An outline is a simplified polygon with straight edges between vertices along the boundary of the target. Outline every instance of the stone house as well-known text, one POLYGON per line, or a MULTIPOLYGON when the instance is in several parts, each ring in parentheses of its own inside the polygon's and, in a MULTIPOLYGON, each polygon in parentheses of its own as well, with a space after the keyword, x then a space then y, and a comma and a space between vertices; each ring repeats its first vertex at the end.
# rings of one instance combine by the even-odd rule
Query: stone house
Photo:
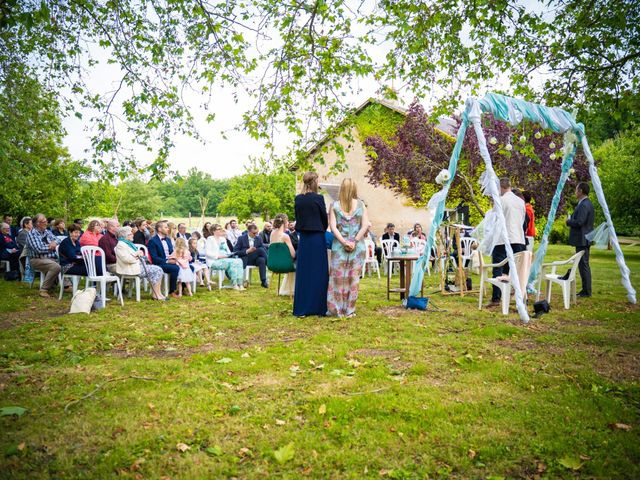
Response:
MULTIPOLYGON (((350 128, 350 135, 339 135, 335 139, 328 136, 308 150, 308 157, 322 156, 324 164, 315 163, 314 167, 319 176, 319 183, 328 205, 337 199, 340 183, 345 178, 350 177, 357 182, 359 196, 367 206, 374 233, 380 238, 387 223, 391 222, 395 224, 397 232, 402 235, 411 229, 416 222, 420 223, 426 233, 432 220, 432 214, 424 207, 418 208, 412 205, 410 199, 387 188, 370 184, 366 176, 369 168, 364 147, 362 143, 367 136, 378 133, 376 127, 385 128, 379 118, 390 117, 393 130, 402 122, 407 110, 396 103, 386 100, 370 98, 354 111, 355 125, 350 128), (347 168, 337 174, 329 169, 338 161, 338 154, 330 148, 326 149, 321 148, 331 141, 335 141, 344 148, 345 153, 344 162, 347 168)), ((436 127, 448 135, 455 135, 455 121, 443 117, 436 127)), ((302 184, 298 178, 297 191, 301 191, 302 184)), ((390 128, 388 121, 386 128, 390 128)))

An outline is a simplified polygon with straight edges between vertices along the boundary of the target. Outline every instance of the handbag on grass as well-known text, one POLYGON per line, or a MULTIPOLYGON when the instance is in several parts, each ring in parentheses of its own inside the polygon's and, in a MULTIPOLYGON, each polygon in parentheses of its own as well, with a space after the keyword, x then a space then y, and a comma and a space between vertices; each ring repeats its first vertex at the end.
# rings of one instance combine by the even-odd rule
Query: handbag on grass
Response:
POLYGON ((415 309, 424 311, 427 310, 429 299, 428 297, 422 297, 408 296, 405 307, 408 309, 415 309))
POLYGON ((90 313, 95 299, 97 294, 96 288, 88 288, 86 289, 77 291, 75 295, 73 296, 69 313, 71 314, 76 313, 90 313))

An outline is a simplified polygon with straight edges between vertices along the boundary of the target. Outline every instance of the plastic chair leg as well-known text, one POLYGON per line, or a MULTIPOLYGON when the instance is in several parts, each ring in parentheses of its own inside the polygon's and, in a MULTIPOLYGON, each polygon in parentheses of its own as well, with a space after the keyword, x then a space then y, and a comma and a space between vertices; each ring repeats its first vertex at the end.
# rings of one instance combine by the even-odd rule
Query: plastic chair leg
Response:
POLYGON ((105 308, 106 306, 106 283, 105 281, 101 281, 100 284, 101 298, 102 308, 105 308))
POLYGON ((571 294, 570 289, 571 287, 570 282, 566 281, 562 284, 564 307, 567 311, 570 307, 570 296, 571 294))
POLYGON ((501 288, 501 298, 502 314, 504 315, 508 315, 509 310, 510 296, 510 291, 511 289, 510 284, 506 284, 506 288, 501 288))

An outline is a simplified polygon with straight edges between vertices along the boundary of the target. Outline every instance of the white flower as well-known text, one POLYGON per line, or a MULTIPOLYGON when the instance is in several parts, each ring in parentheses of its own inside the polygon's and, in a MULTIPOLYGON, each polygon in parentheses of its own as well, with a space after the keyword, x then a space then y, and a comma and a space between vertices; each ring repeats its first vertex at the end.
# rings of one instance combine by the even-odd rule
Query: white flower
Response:
POLYGON ((513 147, 509 142, 505 147, 505 148, 507 151, 511 151, 513 148, 513 147))
POLYGON ((493 136, 491 138, 490 136, 489 143, 493 145, 497 144, 497 138, 493 136))
POLYGON ((553 154, 551 154, 549 158, 552 160, 555 160, 556 158, 556 156, 554 152, 553 154))
POLYGON ((536 131, 534 136, 535 136, 536 139, 540 139, 542 137, 542 133, 538 131, 536 131))
POLYGON ((527 138, 524 134, 519 137, 520 142, 522 143, 526 142, 527 138))
POLYGON ((574 168, 570 168, 568 172, 570 174, 568 175, 572 175, 575 174, 575 170, 574 168))
POLYGON ((550 150, 551 149, 555 149, 556 147, 555 143, 553 142, 552 141, 549 145, 550 150))
POLYGON ((437 176, 435 180, 436 182, 437 183, 442 185, 443 184, 447 182, 450 178, 450 173, 447 169, 443 169, 437 176))

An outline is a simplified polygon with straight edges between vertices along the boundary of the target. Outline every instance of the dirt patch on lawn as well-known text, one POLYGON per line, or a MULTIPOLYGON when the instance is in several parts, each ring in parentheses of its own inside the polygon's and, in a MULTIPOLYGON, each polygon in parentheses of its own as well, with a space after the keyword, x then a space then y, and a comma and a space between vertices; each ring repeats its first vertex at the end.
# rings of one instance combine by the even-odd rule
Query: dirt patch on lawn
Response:
POLYGON ((636 382, 640 381, 640 354, 624 350, 611 352, 612 351, 604 351, 593 348, 593 369, 600 375, 614 382, 636 382))
POLYGON ((496 340, 495 344, 499 346, 520 352, 542 352, 554 355, 561 355, 565 353, 565 348, 555 345, 547 343, 540 343, 530 338, 522 338, 524 339, 512 340, 508 339, 504 340, 496 340))
POLYGON ((24 324, 41 322, 51 318, 58 317, 68 313, 69 309, 67 305, 56 302, 48 301, 39 298, 37 302, 31 302, 24 310, 13 312, 4 312, 0 321, 0 330, 6 330, 17 327, 24 324))
POLYGON ((385 360, 388 365, 396 370, 401 370, 403 371, 409 369, 413 364, 409 362, 403 361, 400 356, 400 352, 396 350, 374 349, 358 349, 348 354, 348 357, 358 357, 381 358, 385 360))

